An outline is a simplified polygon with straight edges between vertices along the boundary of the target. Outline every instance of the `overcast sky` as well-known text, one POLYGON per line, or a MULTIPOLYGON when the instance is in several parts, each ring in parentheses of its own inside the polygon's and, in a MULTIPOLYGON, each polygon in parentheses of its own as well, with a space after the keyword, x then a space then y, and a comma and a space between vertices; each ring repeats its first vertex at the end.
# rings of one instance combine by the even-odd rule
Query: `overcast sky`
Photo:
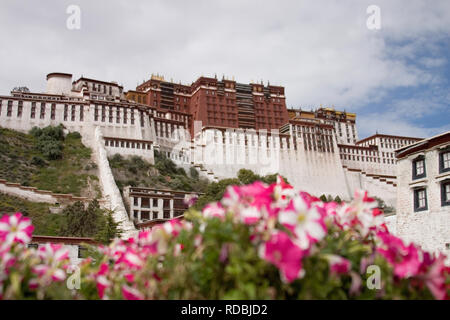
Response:
POLYGON ((153 73, 163 74, 166 79, 189 84, 199 76, 235 77, 238 82, 262 81, 285 86, 288 107, 312 109, 323 105, 356 112, 360 138, 377 132, 425 137, 450 129, 450 0, 371 1, 357 0, 328 1, 324 0, 306 1, 217 1, 213 0, 197 1, 96 1, 37 1, 1 0, 0 5, 0 94, 7 94, 14 86, 23 85, 34 91, 45 91, 45 74, 52 72, 65 72, 108 81, 117 81, 125 86, 125 90, 132 89, 153 73), (377 5, 381 10, 381 30, 369 30, 365 23, 370 15, 365 11, 369 5, 377 5), (80 30, 70 30, 65 26, 69 16, 66 12, 68 5, 78 5, 81 10, 80 30))

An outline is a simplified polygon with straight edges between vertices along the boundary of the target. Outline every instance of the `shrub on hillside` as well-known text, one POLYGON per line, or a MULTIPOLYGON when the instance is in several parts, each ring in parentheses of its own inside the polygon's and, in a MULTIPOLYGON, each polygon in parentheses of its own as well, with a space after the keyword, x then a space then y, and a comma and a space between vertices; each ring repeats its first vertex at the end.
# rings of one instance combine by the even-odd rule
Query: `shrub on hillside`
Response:
POLYGON ((53 160, 62 158, 63 143, 64 139, 64 134, 62 125, 54 127, 55 126, 48 126, 44 128, 33 127, 30 131, 30 134, 36 138, 36 148, 49 160, 53 160))

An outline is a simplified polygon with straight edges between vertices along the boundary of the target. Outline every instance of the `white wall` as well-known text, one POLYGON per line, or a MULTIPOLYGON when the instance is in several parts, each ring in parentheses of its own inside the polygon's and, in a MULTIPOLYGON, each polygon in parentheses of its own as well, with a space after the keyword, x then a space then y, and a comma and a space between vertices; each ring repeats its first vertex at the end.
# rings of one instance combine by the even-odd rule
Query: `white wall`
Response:
POLYGON ((407 241, 412 241, 421 245, 424 249, 432 251, 441 251, 447 254, 448 258, 447 261, 450 265, 450 251, 445 247, 446 243, 450 243, 450 206, 441 206, 441 197, 440 182, 445 179, 450 179, 450 172, 439 174, 439 168, 438 157, 439 151, 437 147, 422 153, 425 157, 426 173, 426 177, 422 179, 412 180, 412 160, 417 157, 420 153, 413 154, 405 158, 398 161, 397 213, 397 232, 400 237, 407 241), (413 187, 426 186, 427 195, 428 209, 423 211, 414 212, 413 197, 413 187))

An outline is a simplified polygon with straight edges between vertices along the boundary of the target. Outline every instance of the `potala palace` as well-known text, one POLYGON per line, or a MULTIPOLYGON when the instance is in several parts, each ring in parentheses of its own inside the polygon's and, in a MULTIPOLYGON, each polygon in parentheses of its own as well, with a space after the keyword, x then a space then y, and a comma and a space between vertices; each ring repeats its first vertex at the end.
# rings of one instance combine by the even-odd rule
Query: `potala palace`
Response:
POLYGON ((424 245, 426 249, 446 251, 450 250, 450 132, 427 139, 378 134, 362 139, 358 137, 355 114, 323 107, 310 111, 286 108, 286 99, 284 87, 261 83, 241 84, 233 80, 201 77, 190 85, 177 84, 155 75, 132 90, 125 91, 118 83, 90 79, 83 77, 73 81, 71 73, 49 73, 47 77, 47 89, 45 93, 14 91, 9 96, 0 96, 0 126, 26 132, 35 126, 40 127, 63 124, 66 130, 80 132, 84 144, 92 148, 99 171, 103 197, 115 211, 115 220, 120 221, 125 237, 136 230, 135 222, 138 217, 128 214, 108 163, 108 156, 118 153, 124 156, 137 155, 153 163, 155 149, 163 152, 179 166, 186 168, 195 167, 210 180, 235 177, 240 168, 250 169, 259 174, 279 173, 288 178, 291 184, 314 195, 329 194, 349 201, 355 189, 364 189, 397 209, 397 215, 390 218, 390 228, 399 235, 424 245))

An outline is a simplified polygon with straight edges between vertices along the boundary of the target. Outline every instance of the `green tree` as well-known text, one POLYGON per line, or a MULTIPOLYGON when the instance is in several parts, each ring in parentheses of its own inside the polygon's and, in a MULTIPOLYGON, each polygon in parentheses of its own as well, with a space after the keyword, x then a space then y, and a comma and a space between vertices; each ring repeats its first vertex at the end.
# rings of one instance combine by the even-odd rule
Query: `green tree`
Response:
POLYGON ((253 172, 252 170, 244 169, 240 169, 237 176, 241 184, 246 185, 246 184, 250 184, 258 180, 261 180, 261 177, 253 172))
POLYGON ((105 214, 103 217, 103 222, 100 226, 99 230, 94 238, 98 241, 104 244, 109 244, 114 238, 119 237, 120 237, 121 233, 121 231, 119 228, 119 223, 114 222, 113 215, 112 217, 113 211, 111 210, 106 210, 105 214))
POLYGON ((36 138, 36 148, 49 160, 61 159, 62 155, 64 136, 63 125, 57 126, 48 126, 41 129, 37 127, 33 127, 30 131, 30 134, 36 138))
POLYGON ((100 208, 97 200, 94 200, 89 204, 87 209, 84 208, 84 204, 80 201, 78 201, 73 204, 68 206, 64 209, 62 213, 66 218, 66 224, 62 227, 61 232, 62 236, 83 237, 92 237, 96 235, 103 220, 103 213, 100 208))

